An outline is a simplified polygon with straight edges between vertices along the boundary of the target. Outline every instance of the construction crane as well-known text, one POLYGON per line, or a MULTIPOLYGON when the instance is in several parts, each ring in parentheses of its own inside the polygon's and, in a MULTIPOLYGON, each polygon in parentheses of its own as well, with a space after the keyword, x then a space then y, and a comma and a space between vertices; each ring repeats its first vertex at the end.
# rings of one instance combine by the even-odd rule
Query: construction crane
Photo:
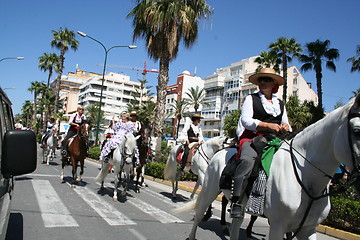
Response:
MULTIPOLYGON (((143 73, 142 74, 145 76, 148 72, 154 73, 158 73, 160 72, 155 69, 147 70, 147 66, 146 61, 144 61, 144 65, 143 69, 136 67, 125 66, 117 65, 109 65, 108 63, 107 67, 116 68, 132 70, 138 71, 143 73)), ((97 66, 103 66, 103 64, 97 64, 97 66)))
MULTIPOLYGON (((144 65, 143 69, 136 67, 125 66, 117 65, 109 65, 108 63, 107 67, 115 68, 124 69, 132 70, 142 72, 143 78, 144 81, 146 78, 146 74, 149 72, 154 73, 158 73, 160 72, 155 69, 147 70, 147 66, 146 61, 144 61, 144 65)), ((141 106, 142 100, 142 91, 140 91, 140 100, 139 102, 141 106)), ((103 64, 97 64, 97 66, 103 66, 103 64)))

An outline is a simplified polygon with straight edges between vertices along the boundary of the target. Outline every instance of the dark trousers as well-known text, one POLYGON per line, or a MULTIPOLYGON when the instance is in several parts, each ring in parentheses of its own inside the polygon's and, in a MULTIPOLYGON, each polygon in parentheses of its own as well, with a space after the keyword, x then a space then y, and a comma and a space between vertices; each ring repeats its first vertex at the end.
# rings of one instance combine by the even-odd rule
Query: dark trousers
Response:
POLYGON ((185 144, 184 147, 184 151, 182 156, 181 169, 182 170, 185 168, 188 156, 190 150, 187 144, 185 144))
POLYGON ((233 195, 234 198, 238 199, 239 202, 241 202, 244 196, 245 191, 248 183, 248 180, 252 172, 254 167, 257 160, 257 155, 258 155, 256 151, 252 146, 253 146, 250 142, 246 141, 242 146, 241 155, 239 161, 239 163, 236 168, 233 179, 234 182, 233 195))
POLYGON ((70 138, 76 135, 77 134, 77 130, 69 130, 67 134, 62 142, 62 150, 67 150, 67 143, 69 139, 70 138))

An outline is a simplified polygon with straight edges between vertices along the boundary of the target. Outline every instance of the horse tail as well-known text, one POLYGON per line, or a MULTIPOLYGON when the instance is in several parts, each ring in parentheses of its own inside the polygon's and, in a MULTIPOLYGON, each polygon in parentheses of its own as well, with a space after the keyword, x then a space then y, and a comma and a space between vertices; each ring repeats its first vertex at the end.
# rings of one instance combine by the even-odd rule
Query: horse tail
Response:
POLYGON ((175 179, 176 175, 177 163, 175 158, 176 158, 175 154, 176 156, 177 147, 176 147, 171 150, 168 158, 167 161, 164 171, 164 179, 167 180, 171 179, 175 179))
POLYGON ((95 179, 96 181, 97 182, 102 183, 108 174, 108 171, 110 167, 110 163, 103 163, 103 165, 100 172, 98 174, 95 179))
POLYGON ((178 207, 171 211, 176 214, 189 211, 196 209, 199 205, 201 201, 202 196, 201 191, 197 199, 194 199, 184 204, 179 207, 178 207))

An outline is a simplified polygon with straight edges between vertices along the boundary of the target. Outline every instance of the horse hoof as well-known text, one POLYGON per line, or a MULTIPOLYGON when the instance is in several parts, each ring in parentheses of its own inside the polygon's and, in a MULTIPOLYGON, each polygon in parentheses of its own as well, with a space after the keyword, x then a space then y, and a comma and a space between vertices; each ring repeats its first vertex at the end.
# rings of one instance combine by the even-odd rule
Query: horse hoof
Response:
POLYGON ((75 188, 77 187, 73 184, 72 183, 71 188, 75 188))

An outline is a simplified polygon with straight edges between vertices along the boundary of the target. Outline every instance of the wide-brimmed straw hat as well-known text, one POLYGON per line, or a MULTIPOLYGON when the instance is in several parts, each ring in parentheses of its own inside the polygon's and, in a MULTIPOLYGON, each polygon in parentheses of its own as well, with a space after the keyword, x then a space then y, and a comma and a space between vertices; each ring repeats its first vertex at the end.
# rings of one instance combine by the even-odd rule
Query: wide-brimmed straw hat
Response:
POLYGON ((195 113, 191 116, 192 120, 194 118, 198 118, 203 119, 203 118, 199 113, 195 113))
POLYGON ((138 116, 138 113, 135 111, 131 111, 130 114, 130 116, 138 116))
POLYGON ((258 78, 263 77, 269 77, 275 80, 275 81, 278 85, 279 86, 283 85, 285 83, 285 79, 279 75, 278 75, 274 69, 270 68, 262 68, 259 72, 250 76, 249 79, 250 82, 256 85, 259 85, 258 78))

